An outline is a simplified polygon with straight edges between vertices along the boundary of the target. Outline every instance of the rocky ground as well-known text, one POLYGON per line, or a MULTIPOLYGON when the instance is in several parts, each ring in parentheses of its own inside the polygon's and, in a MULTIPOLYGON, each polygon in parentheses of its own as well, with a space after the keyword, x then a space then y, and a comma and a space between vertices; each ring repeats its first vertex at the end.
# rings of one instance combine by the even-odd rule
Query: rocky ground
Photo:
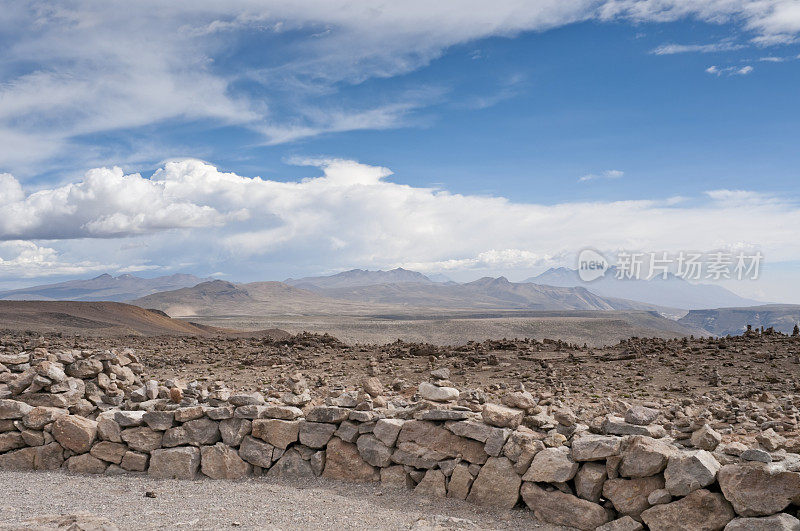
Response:
MULTIPOLYGON (((0 336, 0 458, 0 470, 65 470, 106 476, 147 473, 150 477, 137 479, 144 489, 159 478, 247 479, 242 485, 291 479, 306 484, 322 478, 401 485, 419 495, 465 499, 478 505, 515 509, 497 522, 428 513, 408 522, 412 511, 376 527, 424 528, 529 526, 515 510, 526 505, 540 521, 586 529, 651 529, 747 529, 753 516, 761 526, 781 522, 793 529, 800 527, 794 516, 800 505, 800 460, 798 362, 800 339, 766 330, 722 339, 632 339, 599 350, 556 341, 502 340, 448 347, 402 343, 347 346, 332 337, 306 334, 276 338, 133 338, 101 339, 11 334, 0 336)), ((313 506, 296 516, 300 527, 326 528, 329 520, 313 506)), ((215 526, 246 525, 239 519, 224 524, 225 510, 195 510, 215 526)), ((355 502, 390 495, 374 484, 355 496, 355 502)), ((51 525, 58 513, 46 512, 41 521, 8 520, 15 526, 51 525)), ((332 514, 355 527, 373 527, 335 509, 332 514)), ((19 485, 7 482, 35 505, 27 479, 19 485)), ((112 520, 81 524, 76 528, 112 528, 112 520)), ((75 496, 74 476, 65 476, 66 495, 75 496)), ((80 508, 86 504, 66 501, 63 507, 80 508)), ((306 489, 326 488, 324 483, 309 483, 306 489)), ((206 523, 190 520, 189 527, 204 527, 206 523)), ((392 504, 408 503, 401 494, 392 504)))
POLYGON ((278 398, 296 385, 290 376, 301 377, 315 398, 344 389, 359 389, 365 377, 376 377, 389 394, 410 399, 431 370, 446 369, 452 386, 479 401, 497 399, 522 385, 546 404, 567 402, 576 415, 587 420, 607 410, 623 411, 631 404, 641 404, 665 411, 662 420, 679 425, 684 418, 707 419, 724 431, 747 436, 771 428, 777 431, 795 432, 800 415, 800 337, 758 333, 723 339, 686 339, 632 338, 612 346, 593 348, 556 341, 499 340, 448 347, 399 342, 383 345, 346 345, 331 336, 303 334, 277 340, 268 338, 192 338, 168 336, 154 337, 85 338, 8 333, 0 336, 0 347, 13 351, 43 346, 51 349, 68 348, 86 349, 133 348, 144 365, 143 379, 173 380, 182 385, 196 379, 201 388, 220 380, 236 390, 255 391, 278 398))

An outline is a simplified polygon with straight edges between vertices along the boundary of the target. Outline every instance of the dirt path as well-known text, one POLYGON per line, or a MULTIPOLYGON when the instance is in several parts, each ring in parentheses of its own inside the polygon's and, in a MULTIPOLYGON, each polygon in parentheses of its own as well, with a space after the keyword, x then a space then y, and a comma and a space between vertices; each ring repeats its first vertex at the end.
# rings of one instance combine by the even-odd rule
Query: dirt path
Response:
POLYGON ((122 529, 332 529, 431 529, 438 524, 438 529, 560 529, 538 524, 530 512, 524 510, 502 511, 487 510, 465 502, 416 497, 407 491, 373 485, 348 484, 324 480, 280 481, 270 478, 256 478, 238 482, 157 480, 142 476, 83 476, 57 472, 16 472, 0 471, 0 524, 19 524, 30 518, 48 515, 71 514, 84 511, 106 518, 122 529), (155 492, 155 498, 144 496, 147 491, 155 492))

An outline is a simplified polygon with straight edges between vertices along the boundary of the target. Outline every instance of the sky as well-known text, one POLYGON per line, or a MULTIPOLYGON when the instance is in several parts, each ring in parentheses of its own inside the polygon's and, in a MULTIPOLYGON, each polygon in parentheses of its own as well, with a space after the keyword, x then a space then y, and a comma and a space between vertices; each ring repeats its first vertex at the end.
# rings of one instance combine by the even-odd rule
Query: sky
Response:
POLYGON ((577 254, 587 246, 610 255, 620 252, 761 252, 765 258, 759 280, 721 282, 736 293, 766 301, 800 303, 800 88, 800 4, 793 0, 560 0, 475 2, 227 1, 126 2, 77 0, 55 3, 0 0, 0 279, 0 289, 122 272, 150 276, 181 272, 236 281, 275 280, 361 268, 402 267, 462 280, 501 275, 518 281, 551 267, 575 266, 577 254))

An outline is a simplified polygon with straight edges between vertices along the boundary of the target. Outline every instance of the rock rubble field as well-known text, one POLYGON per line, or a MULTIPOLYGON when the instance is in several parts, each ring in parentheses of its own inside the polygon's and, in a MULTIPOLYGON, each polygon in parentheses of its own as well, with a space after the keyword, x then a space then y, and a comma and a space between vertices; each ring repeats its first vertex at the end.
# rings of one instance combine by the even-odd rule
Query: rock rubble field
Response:
POLYGON ((458 499, 494 509, 528 509, 540 522, 586 530, 677 530, 800 529, 800 436, 797 429, 800 401, 797 370, 800 339, 766 331, 726 339, 632 340, 600 354, 575 346, 514 341, 470 346, 473 353, 414 345, 396 356, 415 361, 418 369, 399 378, 400 364, 390 371, 392 358, 379 355, 404 346, 398 344, 368 351, 373 357, 365 370, 336 382, 332 374, 321 382, 316 372, 301 368, 310 353, 331 344, 331 338, 306 336, 268 345, 285 354, 294 350, 299 363, 269 384, 233 385, 212 379, 152 378, 146 375, 164 369, 163 358, 97 340, 91 348, 76 338, 3 335, 0 350, 0 470, 64 470, 79 474, 135 474, 164 479, 239 479, 263 475, 284 480, 315 478, 399 486, 415 496, 458 499), (628 377, 613 367, 626 367, 634 374, 651 365, 666 365, 681 374, 681 361, 693 358, 692 380, 685 393, 657 383, 646 387, 647 375, 614 392, 597 393, 604 380, 628 377), (554 361, 535 361, 544 372, 485 385, 459 386, 455 372, 490 371, 511 356, 531 358, 542 351, 559 354, 554 361), (751 372, 731 376, 730 367, 750 356, 751 372), (781 367, 763 386, 756 380, 771 372, 760 367, 781 367))

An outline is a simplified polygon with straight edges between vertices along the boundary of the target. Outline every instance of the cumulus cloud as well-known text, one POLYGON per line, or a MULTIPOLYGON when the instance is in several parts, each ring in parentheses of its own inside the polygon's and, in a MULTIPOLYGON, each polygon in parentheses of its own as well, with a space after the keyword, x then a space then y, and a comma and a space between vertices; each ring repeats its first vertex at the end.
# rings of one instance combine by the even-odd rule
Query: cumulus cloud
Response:
POLYGON ((619 170, 606 170, 598 174, 588 174, 581 176, 578 180, 578 182, 584 182, 601 179, 617 179, 621 178, 624 174, 624 172, 619 170))
POLYGON ((113 262, 192 270, 203 275, 220 270, 239 278, 243 271, 264 279, 270 266, 281 273, 355 267, 385 268, 399 265, 428 271, 482 270, 497 272, 567 263, 581 248, 678 251, 688 249, 710 250, 722 248, 759 247, 769 261, 800 260, 800 244, 793 229, 800 223, 800 208, 794 198, 737 190, 713 190, 690 201, 671 198, 628 201, 567 202, 556 204, 522 203, 499 197, 457 194, 438 189, 410 186, 396 182, 389 168, 338 159, 299 159, 294 162, 320 167, 320 176, 297 180, 277 181, 222 172, 210 164, 196 160, 169 161, 149 179, 136 174, 124 175, 117 169, 91 170, 83 181, 32 193, 16 202, 0 205, 1 233, 13 239, 59 238, 63 251, 93 263, 113 262), (128 234, 144 245, 123 245, 117 238, 128 234), (17 217, 31 222, 8 221, 10 212, 25 213, 17 217), (116 184, 104 186, 95 181, 99 175, 116 184), (121 222, 113 216, 120 211, 121 222))
POLYGON ((139 174, 125 175, 119 167, 89 170, 82 181, 25 195, 19 183, 8 173, 0 176, 0 240, 25 239, 64 239, 88 237, 117 237, 177 228, 195 228, 222 224, 227 216, 243 216, 245 212, 230 212, 224 216, 208 205, 197 205, 170 194, 164 183, 142 178, 139 174))
POLYGON ((0 278, 31 278, 53 276, 76 275, 116 268, 116 265, 105 264, 89 261, 68 262, 63 259, 55 249, 41 246, 29 241, 2 241, 0 245, 0 278))
MULTIPOLYGON (((41 170, 42 162, 87 157, 84 147, 95 134, 124 131, 165 122, 192 123, 195 128, 237 124, 263 136, 266 143, 290 142, 324 133, 364 129, 380 129, 408 125, 409 113, 430 103, 425 97, 410 98, 399 105, 366 100, 343 110, 316 101, 315 97, 336 94, 339 86, 406 73, 429 63, 454 46, 493 36, 513 36, 525 31, 541 31, 585 20, 651 22, 665 22, 687 18, 712 23, 735 23, 759 44, 791 43, 800 31, 800 8, 794 0, 594 0, 522 2, 515 0, 453 2, 312 0, 305 2, 234 0, 224 2, 176 0, 167 3, 148 0, 133 2, 78 0, 60 2, 0 0, 0 33, 5 41, 0 65, 5 75, 0 91, 0 157, 0 168, 30 174, 41 170), (230 69, 217 59, 235 56, 242 51, 249 60, 230 69)), ((702 52, 718 45, 666 45, 660 53, 677 53, 693 46, 702 52)), ((118 154, 96 147, 91 159, 118 161, 118 154)), ((170 157, 169 145, 148 161, 170 157)))

